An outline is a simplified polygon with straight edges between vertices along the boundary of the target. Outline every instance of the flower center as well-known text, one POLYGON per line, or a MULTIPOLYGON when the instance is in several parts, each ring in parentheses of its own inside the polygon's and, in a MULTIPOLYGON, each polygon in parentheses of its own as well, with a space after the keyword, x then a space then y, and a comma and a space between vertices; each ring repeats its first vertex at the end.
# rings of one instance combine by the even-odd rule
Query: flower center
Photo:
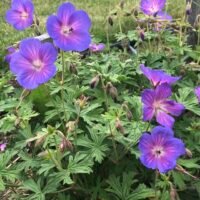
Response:
POLYGON ((21 12, 20 17, 20 18, 24 20, 28 18, 28 13, 26 12, 21 12))
POLYGON ((38 59, 39 60, 34 60, 32 64, 33 64, 33 66, 36 70, 40 70, 43 66, 43 65, 42 61, 38 59))
POLYGON ((159 158, 163 156, 165 152, 164 151, 163 147, 159 146, 157 146, 152 149, 152 154, 157 158, 159 158))
POLYGON ((66 26, 62 26, 61 30, 61 34, 65 35, 63 36, 68 36, 73 30, 73 28, 71 27, 66 26))

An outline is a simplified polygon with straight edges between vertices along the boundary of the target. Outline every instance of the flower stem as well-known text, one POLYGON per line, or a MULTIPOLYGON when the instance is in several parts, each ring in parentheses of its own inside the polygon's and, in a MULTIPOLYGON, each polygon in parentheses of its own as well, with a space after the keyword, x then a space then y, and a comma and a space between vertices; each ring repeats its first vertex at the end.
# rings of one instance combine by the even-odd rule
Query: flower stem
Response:
POLYGON ((159 173, 156 169, 155 174, 155 182, 154 186, 155 194, 155 200, 158 200, 157 191, 156 185, 158 178, 159 173))
POLYGON ((61 83, 62 86, 61 91, 61 98, 64 114, 64 119, 67 120, 67 116, 65 108, 64 95, 64 79, 65 67, 64 52, 65 51, 61 51, 62 63, 62 68, 61 83))
POLYGON ((16 112, 18 110, 23 100, 29 93, 29 91, 25 89, 24 89, 21 94, 19 100, 19 102, 16 108, 16 112))
MULTIPOLYGON (((110 122, 109 122, 108 126, 109 125, 110 134, 112 139, 112 143, 113 147, 116 160, 117 163, 118 161, 118 157, 119 159, 118 155, 116 145, 114 138, 114 136, 110 122)), ((106 92, 106 88, 103 80, 102 75, 100 75, 100 78, 102 86, 104 93, 106 107, 106 111, 108 111, 108 97, 106 92)))

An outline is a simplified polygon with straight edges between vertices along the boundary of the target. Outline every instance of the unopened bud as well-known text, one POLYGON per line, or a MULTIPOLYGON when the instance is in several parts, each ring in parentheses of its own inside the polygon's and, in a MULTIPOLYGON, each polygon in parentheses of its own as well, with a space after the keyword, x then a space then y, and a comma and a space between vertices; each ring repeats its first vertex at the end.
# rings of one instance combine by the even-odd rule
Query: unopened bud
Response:
POLYGON ((127 118, 130 122, 133 118, 133 116, 130 110, 127 110, 126 115, 127 118))
POLYGON ((69 132, 73 132, 75 129, 76 125, 76 121, 69 121, 66 125, 66 127, 68 131, 69 132))
POLYGON ((113 20, 111 16, 109 16, 108 18, 108 22, 112 27, 114 23, 113 24, 113 20))
POLYGON ((145 39, 145 36, 143 28, 142 30, 141 28, 139 34, 142 41, 146 40, 145 39))
POLYGON ((92 89, 96 88, 99 82, 99 75, 96 76, 92 79, 90 83, 90 86, 92 89))
POLYGON ((66 150, 68 150, 72 151, 73 150, 73 146, 71 142, 67 139, 64 137, 61 142, 59 146, 60 151, 63 152, 66 150))
POLYGON ((188 0, 186 7, 186 15, 190 15, 192 12, 191 6, 191 2, 189 1, 188 0))
POLYGON ((80 97, 76 102, 79 106, 81 109, 87 104, 88 97, 86 97, 83 95, 80 96, 80 97))
POLYGON ((47 135, 45 133, 45 135, 40 137, 40 138, 36 140, 35 145, 35 147, 39 146, 44 143, 45 140, 47 135))
POLYGON ((17 117, 15 121, 15 126, 18 126, 20 123, 20 118, 17 117))
POLYGON ((35 22, 38 27, 40 24, 40 22, 38 18, 36 16, 36 18, 35 22))
POLYGON ((110 94, 113 100, 116 101, 118 96, 118 92, 116 88, 116 87, 113 86, 111 82, 108 82, 106 86, 106 90, 108 94, 110 94))
POLYGON ((49 158, 50 158, 49 154, 47 150, 44 151, 39 153, 38 156, 39 157, 44 157, 48 159, 49 158))
POLYGON ((78 72, 75 64, 71 63, 69 67, 69 69, 70 73, 75 74, 79 73, 78 72))
POLYGON ((138 10, 134 8, 131 10, 131 12, 136 18, 138 15, 138 10))
POLYGON ((120 120, 118 118, 115 122, 115 126, 118 131, 123 134, 125 133, 124 127, 123 126, 120 120))
POLYGON ((190 158, 192 158, 192 153, 187 147, 186 149, 186 155, 190 158))
POLYGON ((120 1, 120 5, 119 5, 121 9, 123 9, 125 4, 125 2, 126 1, 122 0, 120 1))

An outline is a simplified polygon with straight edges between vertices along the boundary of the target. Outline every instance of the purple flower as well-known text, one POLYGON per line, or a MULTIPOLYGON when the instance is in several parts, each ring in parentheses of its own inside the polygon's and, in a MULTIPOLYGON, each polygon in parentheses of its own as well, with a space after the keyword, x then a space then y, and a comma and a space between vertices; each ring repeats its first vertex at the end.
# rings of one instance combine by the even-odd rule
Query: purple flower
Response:
POLYGON ((146 67, 143 63, 142 65, 141 63, 140 68, 143 73, 150 81, 154 87, 163 83, 167 83, 171 85, 172 84, 179 80, 182 77, 173 77, 167 74, 162 70, 158 70, 152 69, 148 67, 146 67))
POLYGON ((157 22, 155 24, 155 31, 159 31, 162 30, 163 25, 164 26, 166 26, 166 24, 172 21, 172 16, 171 16, 165 12, 161 11, 162 12, 158 12, 156 16, 156 18, 155 16, 157 22))
POLYGON ((14 47, 10 47, 7 49, 8 53, 5 57, 4 60, 9 63, 10 63, 12 57, 15 52, 17 52, 17 49, 14 47))
POLYGON ((65 51, 83 51, 87 49, 88 48, 91 41, 91 37, 89 33, 89 30, 91 26, 91 21, 86 12, 85 12, 81 10, 75 10, 75 7, 70 3, 64 3, 58 8, 57 15, 52 15, 48 18, 46 26, 47 27, 47 31, 51 38, 53 39, 56 46, 65 51))
POLYGON ((28 27, 32 25, 33 24, 33 20, 34 8, 33 4, 31 0, 13 0, 12 2, 11 9, 9 9, 6 13, 6 18, 5 16, 7 23, 8 23, 14 27, 15 29, 19 30, 23 30, 28 27))
POLYGON ((200 104, 200 86, 199 86, 195 88, 195 95, 196 95, 199 102, 200 104))
POLYGON ((166 22, 171 22, 172 20, 172 15, 171 17, 168 13, 161 11, 157 13, 156 17, 157 21, 166 22))
POLYGON ((0 146, 0 151, 4 151, 6 149, 7 143, 1 143, 0 146))
POLYGON ((27 89, 33 89, 37 88, 40 84, 42 84, 46 82, 54 76, 56 72, 56 68, 54 64, 56 60, 57 56, 57 52, 54 46, 50 43, 41 43, 38 39, 28 38, 30 39, 26 39, 21 42, 19 47, 19 51, 13 55, 10 64, 10 68, 12 72, 16 75, 17 79, 17 80, 21 86, 27 89))
POLYGON ((160 10, 161 12, 164 7, 166 2, 166 0, 141 0, 140 4, 140 8, 143 13, 149 15, 155 16, 160 10))
POLYGON ((142 41, 146 40, 145 39, 145 34, 143 29, 140 29, 139 34, 142 41))
POLYGON ((174 137, 174 133, 172 132, 174 131, 169 128, 160 126, 157 126, 151 131, 151 135, 147 133, 144 133, 140 139, 139 144, 139 149, 141 153, 140 160, 145 167, 153 169, 158 169, 160 173, 165 173, 175 168, 176 166, 176 161, 180 156, 185 154, 185 148, 184 144, 181 140, 174 137))
POLYGON ((106 45, 102 43, 96 44, 93 43, 89 45, 89 50, 92 52, 100 52, 104 50, 105 46, 106 45))
POLYGON ((158 123, 164 126, 172 128, 174 124, 175 119, 171 116, 180 116, 183 111, 184 111, 185 107, 181 104, 176 102, 176 101, 167 99, 171 96, 172 93, 170 85, 166 83, 160 84, 162 85, 157 86, 155 90, 151 89, 145 89, 142 94, 143 110, 143 119, 144 121, 148 121, 152 119, 155 116, 158 123))

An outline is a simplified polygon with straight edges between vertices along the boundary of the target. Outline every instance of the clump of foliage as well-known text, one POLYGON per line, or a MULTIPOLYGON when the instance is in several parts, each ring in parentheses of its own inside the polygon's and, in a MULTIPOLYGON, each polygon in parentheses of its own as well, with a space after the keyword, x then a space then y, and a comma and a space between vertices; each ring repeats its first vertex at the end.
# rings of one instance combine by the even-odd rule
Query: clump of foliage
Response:
MULTIPOLYGON (((22 89, 15 77, 7 70, 3 71, 0 80, 0 112, 1 116, 0 121, 1 144, 6 144, 6 148, 1 147, 0 160, 0 181, 1 199, 10 199, 45 200, 51 199, 68 200, 99 199, 112 200, 116 199, 123 200, 158 199, 164 200, 189 199, 198 199, 200 195, 200 159, 199 155, 200 149, 200 105, 193 89, 200 84, 199 65, 199 54, 198 50, 193 51, 191 47, 187 45, 187 36, 185 27, 189 26, 185 20, 168 22, 158 26, 156 19, 135 11, 127 13, 128 17, 132 17, 138 27, 125 33, 121 27, 120 32, 115 35, 116 44, 107 44, 106 49, 102 52, 85 51, 80 53, 71 51, 60 51, 56 61, 57 73, 51 80, 33 90, 27 89, 22 89), (139 158, 141 154, 138 148, 138 144, 143 133, 152 130, 158 123, 154 120, 144 122, 143 118, 141 95, 145 88, 151 88, 149 81, 145 78, 140 69, 142 63, 154 69, 161 69, 173 76, 181 76, 181 79, 174 84, 172 99, 184 105, 185 109, 184 113, 176 119, 173 129, 177 137, 184 141, 187 153, 179 159, 175 168, 167 173, 161 173, 157 170, 151 170, 142 165, 139 158), (159 30, 155 31, 155 25, 159 30)), ((120 28, 121 16, 128 12, 124 8, 124 1, 108 15, 106 27, 108 32, 113 23, 119 23, 120 28)), ((40 30, 35 20, 33 29, 29 28, 32 32, 40 30)), ((93 38, 93 41, 100 42, 99 39, 93 38)))

